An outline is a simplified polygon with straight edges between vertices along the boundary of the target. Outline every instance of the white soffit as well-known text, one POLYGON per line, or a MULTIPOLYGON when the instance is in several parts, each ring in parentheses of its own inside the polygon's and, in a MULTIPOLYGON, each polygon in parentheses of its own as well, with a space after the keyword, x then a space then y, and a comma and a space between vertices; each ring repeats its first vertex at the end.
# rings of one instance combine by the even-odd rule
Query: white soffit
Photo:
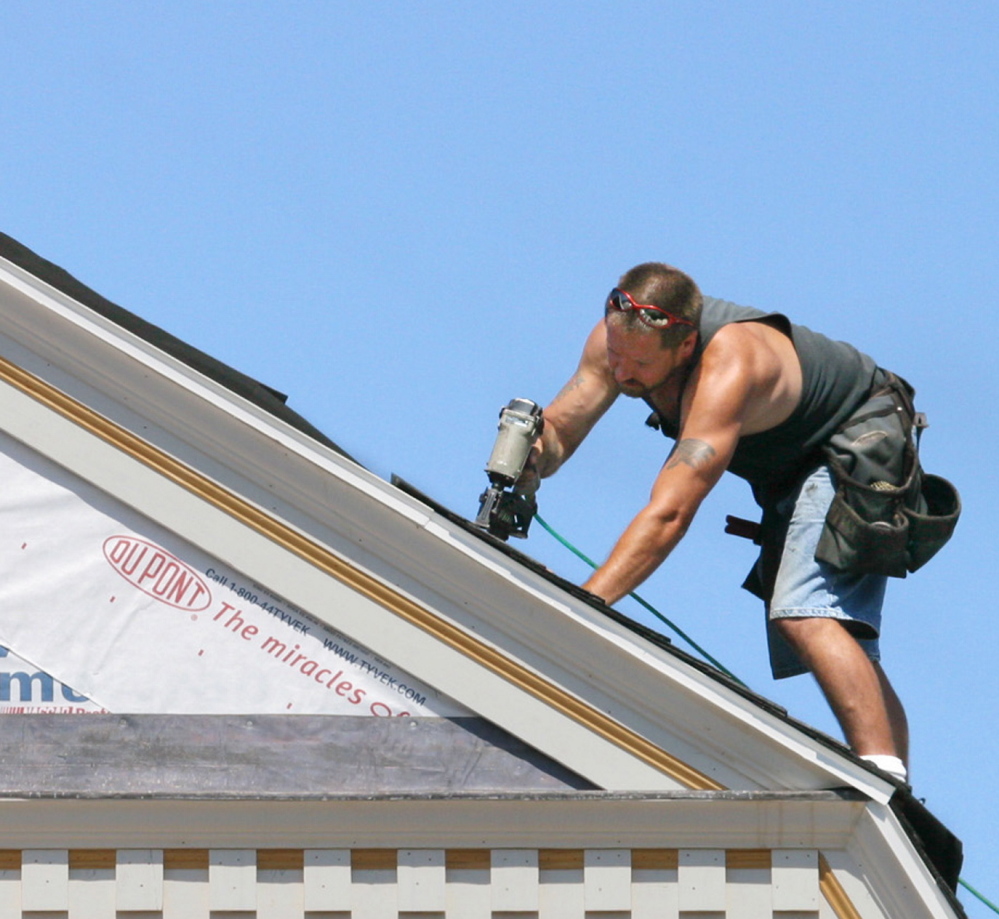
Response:
POLYGON ((268 587, 316 614, 341 592, 362 586, 371 593, 363 611, 330 624, 604 787, 676 788, 690 782, 664 777, 655 749, 668 750, 709 782, 695 787, 822 787, 845 782, 884 802, 893 788, 855 763, 734 691, 639 637, 361 468, 16 267, 0 260, 0 351, 12 364, 110 420, 115 433, 89 431, 14 386, 4 386, 3 403, 11 434, 240 570, 251 564, 268 587), (165 476, 163 457, 189 468, 173 481, 165 476), (123 447, 121 433, 138 438, 130 455, 123 447), (405 623, 398 614, 403 606, 415 616, 405 623), (317 550, 328 565, 316 567, 317 550))

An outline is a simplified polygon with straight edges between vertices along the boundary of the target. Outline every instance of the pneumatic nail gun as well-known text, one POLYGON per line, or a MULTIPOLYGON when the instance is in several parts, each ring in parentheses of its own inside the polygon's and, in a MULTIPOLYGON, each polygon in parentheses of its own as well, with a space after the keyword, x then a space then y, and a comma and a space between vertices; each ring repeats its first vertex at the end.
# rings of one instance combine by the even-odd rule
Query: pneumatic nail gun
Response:
POLYGON ((538 509, 534 496, 517 492, 513 487, 522 474, 533 445, 543 428, 542 408, 529 399, 514 399, 500 411, 498 433, 486 469, 490 484, 480 497, 480 508, 474 524, 503 540, 511 536, 525 539, 530 523, 538 509))

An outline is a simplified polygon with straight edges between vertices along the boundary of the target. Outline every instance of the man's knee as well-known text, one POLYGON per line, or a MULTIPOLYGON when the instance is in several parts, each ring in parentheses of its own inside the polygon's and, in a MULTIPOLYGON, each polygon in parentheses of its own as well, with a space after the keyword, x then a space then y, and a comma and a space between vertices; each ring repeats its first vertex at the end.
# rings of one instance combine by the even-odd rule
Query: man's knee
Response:
POLYGON ((786 617, 773 619, 773 625, 782 636, 794 645, 799 641, 807 641, 810 637, 837 630, 843 630, 843 626, 836 619, 821 617, 786 617))
POLYGON ((773 620, 773 624, 779 633, 784 638, 808 666, 815 654, 822 654, 823 650, 831 651, 836 647, 841 647, 844 640, 856 644, 856 640, 842 623, 836 619, 825 617, 787 617, 773 620))
POLYGON ((846 623, 835 618, 819 617, 801 618, 784 618, 773 620, 774 625, 792 648, 806 668, 814 673, 820 668, 840 667, 850 662, 862 660, 870 665, 870 656, 846 623))

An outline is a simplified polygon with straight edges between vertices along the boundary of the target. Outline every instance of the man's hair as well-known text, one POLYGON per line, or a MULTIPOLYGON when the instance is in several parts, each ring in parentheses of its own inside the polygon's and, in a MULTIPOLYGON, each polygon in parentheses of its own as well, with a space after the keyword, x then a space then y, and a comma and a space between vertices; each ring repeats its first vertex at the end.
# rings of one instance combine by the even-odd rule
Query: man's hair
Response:
POLYGON ((697 329, 702 307, 702 295, 694 280, 678 269, 662 263, 650 262, 638 265, 624 274, 618 282, 618 288, 629 293, 635 302, 659 307, 693 323, 693 327, 681 324, 658 328, 654 316, 647 314, 640 316, 633 310, 622 311, 608 309, 606 314, 610 321, 621 324, 628 329, 641 329, 659 332, 662 347, 675 348, 697 329))

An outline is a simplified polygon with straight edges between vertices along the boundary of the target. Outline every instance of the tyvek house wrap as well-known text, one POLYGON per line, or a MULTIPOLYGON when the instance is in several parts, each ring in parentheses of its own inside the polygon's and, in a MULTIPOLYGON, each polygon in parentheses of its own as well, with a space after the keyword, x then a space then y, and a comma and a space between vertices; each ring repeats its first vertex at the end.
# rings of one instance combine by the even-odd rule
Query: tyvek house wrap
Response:
POLYGON ((0 516, 5 537, 0 542, 0 576, 5 598, 0 611, 0 644, 25 664, 51 677, 52 686, 35 671, 0 669, 0 706, 9 710, 96 711, 191 714, 231 713, 456 716, 469 714, 467 709, 269 591, 249 572, 238 572, 8 436, 0 432, 0 516))

